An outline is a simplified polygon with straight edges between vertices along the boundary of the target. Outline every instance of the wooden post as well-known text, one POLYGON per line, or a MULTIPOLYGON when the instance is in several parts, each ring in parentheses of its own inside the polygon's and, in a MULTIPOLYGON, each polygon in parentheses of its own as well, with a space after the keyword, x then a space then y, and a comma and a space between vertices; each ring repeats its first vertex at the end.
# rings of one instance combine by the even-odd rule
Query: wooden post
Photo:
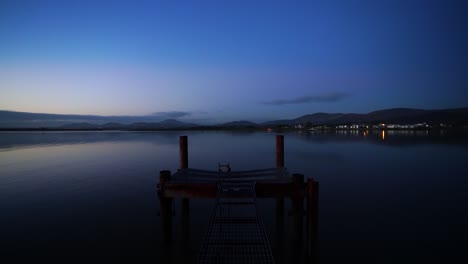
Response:
POLYGON ((167 245, 169 248, 172 241, 172 198, 165 197, 164 191, 165 187, 165 183, 170 180, 171 174, 170 170, 164 170, 160 172, 160 183, 159 181, 160 189, 160 193, 159 197, 160 201, 160 213, 162 220, 162 229, 164 242, 166 247, 167 245))
POLYGON ((284 136, 282 135, 277 135, 276 138, 276 167, 279 168, 284 168, 284 136))
POLYGON ((318 224, 318 211, 319 189, 319 183, 310 178, 307 181, 307 233, 308 245, 307 252, 309 257, 311 261, 316 260, 317 256, 316 252, 317 248, 318 224))
POLYGON ((187 249, 188 247, 190 232, 190 221, 189 214, 190 216, 189 198, 182 198, 181 201, 181 225, 183 239, 187 244, 187 249))
MULTIPOLYGON (((293 225, 292 239, 293 251, 293 258, 292 263, 299 263, 303 252, 303 227, 304 205, 304 196, 300 195, 295 195, 291 197, 292 201, 293 225)), ((294 185, 298 188, 304 188, 304 175, 300 174, 292 174, 294 185)))
POLYGON ((188 140, 187 136, 180 136, 179 140, 180 150, 180 167, 181 169, 185 169, 188 168, 188 140))
MULTIPOLYGON (((183 245, 183 251, 189 251, 189 232, 190 234, 189 227, 190 223, 189 220, 189 198, 182 198, 181 201, 181 215, 182 217, 181 222, 182 226, 181 226, 183 245)), ((179 136, 180 156, 180 169, 188 169, 188 136, 179 136)), ((184 257, 184 262, 189 262, 188 258, 184 257)), ((187 256, 190 254, 186 254, 187 256)))
POLYGON ((190 251, 190 228, 189 207, 189 199, 187 198, 182 198, 181 201, 181 226, 182 242, 181 249, 183 253, 183 263, 190 263, 194 261, 191 257, 192 255, 190 251))
POLYGON ((277 244, 277 254, 276 263, 284 263, 284 198, 277 198, 276 201, 276 222, 277 244))
MULTIPOLYGON (((276 202, 276 215, 277 237, 278 254, 277 257, 278 263, 283 263, 284 259, 284 202, 284 198, 279 198, 276 202)), ((284 168, 284 135, 276 135, 276 168, 280 169, 284 168)))

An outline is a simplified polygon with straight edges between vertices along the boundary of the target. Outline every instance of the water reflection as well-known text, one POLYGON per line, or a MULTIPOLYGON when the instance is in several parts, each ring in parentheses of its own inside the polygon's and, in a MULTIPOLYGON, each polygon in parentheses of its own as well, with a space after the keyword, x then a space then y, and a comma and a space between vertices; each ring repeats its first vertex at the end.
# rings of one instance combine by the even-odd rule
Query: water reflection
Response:
POLYGON ((300 138, 309 141, 326 144, 335 142, 336 143, 350 142, 350 143, 367 140, 366 142, 374 144, 382 144, 386 146, 406 146, 424 144, 444 144, 462 146, 468 146, 468 131, 460 130, 453 130, 442 132, 438 130, 380 130, 373 129, 375 130, 346 130, 316 131, 313 133, 294 134, 300 138))
MULTIPOLYGON (((166 250, 173 252, 173 263, 194 259, 199 249, 199 243, 205 233, 214 201, 207 199, 191 199, 185 206, 181 199, 173 201, 171 220, 172 248, 164 250, 163 219, 158 214, 162 208, 155 194, 159 171, 165 169, 175 171, 178 167, 178 137, 183 133, 189 136, 189 158, 194 167, 205 169, 216 169, 218 160, 228 160, 235 170, 269 167, 274 163, 274 133, 173 132, 141 133, 115 132, 5 133, 0 134, 0 243, 3 258, 16 258, 19 263, 26 254, 36 260, 60 263, 69 256, 86 261, 97 256, 116 263, 122 256, 145 257, 150 262, 160 263, 166 250), (190 210, 183 209, 187 204, 190 210)), ((392 263, 408 262, 417 263, 467 262, 466 243, 468 212, 464 207, 468 202, 468 181, 466 176, 468 149, 467 134, 459 131, 386 131, 383 141, 381 131, 370 130, 351 133, 333 131, 285 135, 285 163, 291 173, 298 172, 317 179, 321 184, 318 242, 318 254, 322 263, 340 263, 347 261, 365 263, 387 262, 392 263)), ((302 240, 303 253, 307 250, 309 229, 306 218, 302 220, 302 238, 293 234, 300 221, 293 208, 301 208, 289 198, 282 199, 259 199, 259 205, 276 259, 281 263, 288 263, 295 258, 293 245, 302 240)))
POLYGON ((152 143, 158 145, 175 145, 172 139, 173 137, 172 133, 164 132, 136 132, 114 131, 96 131, 60 132, 55 132, 0 132, 0 151, 4 150, 24 148, 41 147, 67 145, 75 145, 92 144, 100 142, 116 143, 121 142, 137 142, 152 143))
MULTIPOLYGON (((173 146, 178 144, 173 139, 174 133, 179 134, 181 133, 193 135, 208 136, 217 135, 212 139, 216 141, 218 137, 228 136, 234 138, 250 140, 253 136, 268 133, 249 131, 207 132, 202 131, 180 132, 137 132, 115 131, 99 131, 97 132, 83 131, 77 132, 0 132, 0 151, 12 149, 52 146, 86 144, 93 144, 99 142, 107 142, 111 143, 126 142, 134 142, 151 143, 157 145, 169 145, 173 146)), ((468 131, 462 130, 348 130, 314 131, 313 133, 306 131, 299 130, 291 134, 318 141, 335 141, 340 142, 348 140, 354 140, 368 137, 376 143, 382 143, 389 135, 396 140, 384 144, 393 143, 397 145, 404 141, 407 144, 417 144, 429 141, 434 142, 451 144, 453 141, 457 144, 468 144, 468 131)))

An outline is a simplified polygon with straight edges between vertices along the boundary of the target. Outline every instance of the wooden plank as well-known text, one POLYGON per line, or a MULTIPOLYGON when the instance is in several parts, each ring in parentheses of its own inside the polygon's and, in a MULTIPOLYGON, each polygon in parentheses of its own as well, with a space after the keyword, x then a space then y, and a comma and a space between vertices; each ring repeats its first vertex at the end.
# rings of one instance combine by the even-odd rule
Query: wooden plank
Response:
MULTIPOLYGON (((166 183, 162 194, 166 197, 181 198, 215 198, 217 191, 217 183, 181 183, 170 182, 166 183)), ((292 183, 256 183, 256 194, 258 198, 270 198, 293 197, 300 197, 305 195, 305 184, 299 185, 292 183)))

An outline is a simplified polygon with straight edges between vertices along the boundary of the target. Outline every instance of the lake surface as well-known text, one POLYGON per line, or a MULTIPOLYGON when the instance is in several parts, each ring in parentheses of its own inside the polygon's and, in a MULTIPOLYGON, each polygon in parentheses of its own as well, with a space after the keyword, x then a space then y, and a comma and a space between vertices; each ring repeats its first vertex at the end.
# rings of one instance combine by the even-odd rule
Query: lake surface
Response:
MULTIPOLYGON (((11 258, 19 262, 27 258, 52 262, 94 261, 109 262, 120 260, 142 263, 162 263, 170 253, 173 262, 191 261, 195 259, 206 230, 214 200, 204 199, 190 201, 190 230, 188 239, 181 236, 180 200, 174 200, 173 251, 164 250, 157 187, 160 170, 168 169, 174 172, 178 169, 178 136, 189 135, 189 167, 217 170, 218 161, 229 161, 233 170, 275 167, 275 133, 257 132, 0 132, 0 254, 3 259, 11 258)), ((291 173, 300 173, 320 181, 319 226, 317 260, 321 263, 357 262, 362 263, 465 263, 468 259, 468 137, 466 132, 437 131, 370 131, 366 133, 354 131, 338 131, 327 133, 285 133, 285 164, 291 173)), ((275 199, 258 199, 274 256, 279 256, 275 220, 275 199)), ((288 263, 296 254, 290 243, 292 217, 288 215, 290 204, 286 201, 283 258, 276 261, 288 263)))

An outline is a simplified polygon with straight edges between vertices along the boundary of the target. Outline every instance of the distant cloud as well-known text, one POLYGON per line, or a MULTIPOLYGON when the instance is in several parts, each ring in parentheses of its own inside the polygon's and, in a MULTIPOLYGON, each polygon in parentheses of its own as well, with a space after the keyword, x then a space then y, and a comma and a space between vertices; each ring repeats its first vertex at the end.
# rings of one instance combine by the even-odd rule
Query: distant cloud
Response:
POLYGON ((171 111, 167 112, 156 112, 151 114, 151 116, 166 119, 173 119, 180 118, 188 116, 192 115, 191 114, 190 112, 178 111, 171 111))
POLYGON ((334 102, 340 101, 342 100, 349 96, 349 94, 345 93, 336 92, 332 93, 316 95, 307 95, 299 97, 292 99, 279 99, 270 101, 262 102, 262 104, 269 105, 278 105, 299 104, 313 103, 334 102))

